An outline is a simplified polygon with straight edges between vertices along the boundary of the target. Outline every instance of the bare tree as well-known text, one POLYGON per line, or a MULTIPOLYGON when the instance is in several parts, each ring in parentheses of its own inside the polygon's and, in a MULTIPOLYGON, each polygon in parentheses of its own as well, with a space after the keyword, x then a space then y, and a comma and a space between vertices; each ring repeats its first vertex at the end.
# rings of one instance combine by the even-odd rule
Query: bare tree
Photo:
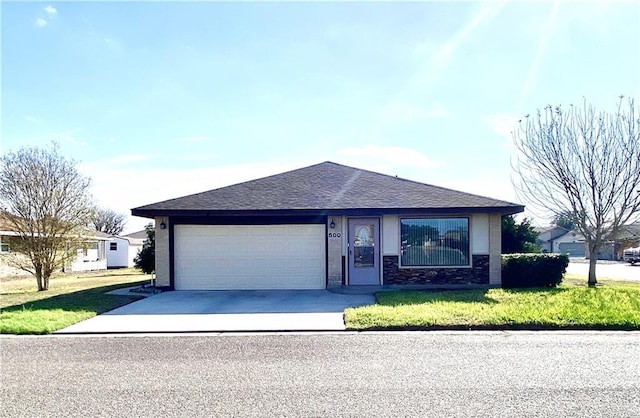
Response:
POLYGON ((598 111, 585 100, 582 106, 556 107, 548 106, 531 116, 527 115, 514 135, 514 141, 519 153, 514 168, 517 174, 513 179, 519 198, 552 216, 570 215, 575 228, 584 236, 590 256, 588 286, 596 286, 596 263, 598 252, 606 240, 616 236, 621 226, 640 218, 640 118, 631 99, 626 101, 621 96, 616 111, 612 113, 598 111))
POLYGON ((16 152, 10 152, 1 158, 0 177, 0 219, 15 235, 10 240, 12 255, 9 261, 14 266, 35 275, 39 292, 49 288, 49 279, 54 271, 64 266, 65 262, 76 255, 76 249, 82 245, 83 237, 92 212, 92 200, 89 193, 90 179, 82 175, 76 170, 74 162, 66 159, 60 154, 58 145, 54 142, 50 149, 25 147, 16 152))
POLYGON ((126 223, 126 215, 114 211, 110 209, 102 208, 95 208, 91 221, 91 225, 98 231, 113 235, 119 235, 123 230, 126 223))

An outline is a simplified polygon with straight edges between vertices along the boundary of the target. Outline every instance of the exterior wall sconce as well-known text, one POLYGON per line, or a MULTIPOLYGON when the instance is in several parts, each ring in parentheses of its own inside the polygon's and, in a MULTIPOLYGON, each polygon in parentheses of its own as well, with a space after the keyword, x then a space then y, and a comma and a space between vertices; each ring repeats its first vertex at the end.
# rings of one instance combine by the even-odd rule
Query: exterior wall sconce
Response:
POLYGON ((334 229, 336 225, 333 219, 332 219, 329 225, 331 229, 334 229))
POLYGON ((165 222, 163 221, 162 221, 159 226, 161 227, 159 228, 163 230, 166 229, 167 226, 165 222))

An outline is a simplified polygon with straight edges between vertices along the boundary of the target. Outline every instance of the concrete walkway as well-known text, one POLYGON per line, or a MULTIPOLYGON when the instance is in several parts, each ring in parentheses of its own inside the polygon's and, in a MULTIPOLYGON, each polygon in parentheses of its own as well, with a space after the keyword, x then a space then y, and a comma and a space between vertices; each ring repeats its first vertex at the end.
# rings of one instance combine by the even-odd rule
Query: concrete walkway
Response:
POLYGON ((337 294, 323 290, 277 291, 180 291, 166 292, 149 296, 144 299, 76 324, 55 333, 60 334, 117 333, 178 332, 257 331, 323 331, 344 330, 343 311, 349 307, 373 304, 375 301, 372 295, 337 294))

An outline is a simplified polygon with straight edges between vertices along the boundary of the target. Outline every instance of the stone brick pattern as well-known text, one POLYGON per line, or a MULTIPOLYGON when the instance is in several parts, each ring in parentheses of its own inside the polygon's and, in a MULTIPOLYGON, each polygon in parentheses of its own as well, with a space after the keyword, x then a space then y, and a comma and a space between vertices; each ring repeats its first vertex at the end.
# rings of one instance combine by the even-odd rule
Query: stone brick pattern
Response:
POLYGON ((489 284, 489 255, 472 255, 472 268, 399 268, 399 256, 383 256, 383 285, 419 285, 442 284, 489 284))

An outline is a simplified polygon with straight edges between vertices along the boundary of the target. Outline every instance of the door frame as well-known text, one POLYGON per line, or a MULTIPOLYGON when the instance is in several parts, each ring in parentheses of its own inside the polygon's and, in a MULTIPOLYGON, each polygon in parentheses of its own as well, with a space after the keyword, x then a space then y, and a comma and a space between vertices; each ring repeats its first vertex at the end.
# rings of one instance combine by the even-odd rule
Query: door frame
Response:
POLYGON ((366 219, 375 219, 378 223, 377 230, 378 228, 378 236, 377 241, 378 243, 376 252, 378 256, 379 263, 378 270, 378 283, 374 285, 383 285, 383 257, 382 244, 383 240, 382 233, 383 228, 382 221, 382 216, 377 216, 374 215, 370 216, 345 216, 345 229, 346 259, 345 268, 346 286, 361 286, 363 285, 351 284, 351 259, 350 255, 351 247, 351 233, 350 222, 351 220, 366 219))

